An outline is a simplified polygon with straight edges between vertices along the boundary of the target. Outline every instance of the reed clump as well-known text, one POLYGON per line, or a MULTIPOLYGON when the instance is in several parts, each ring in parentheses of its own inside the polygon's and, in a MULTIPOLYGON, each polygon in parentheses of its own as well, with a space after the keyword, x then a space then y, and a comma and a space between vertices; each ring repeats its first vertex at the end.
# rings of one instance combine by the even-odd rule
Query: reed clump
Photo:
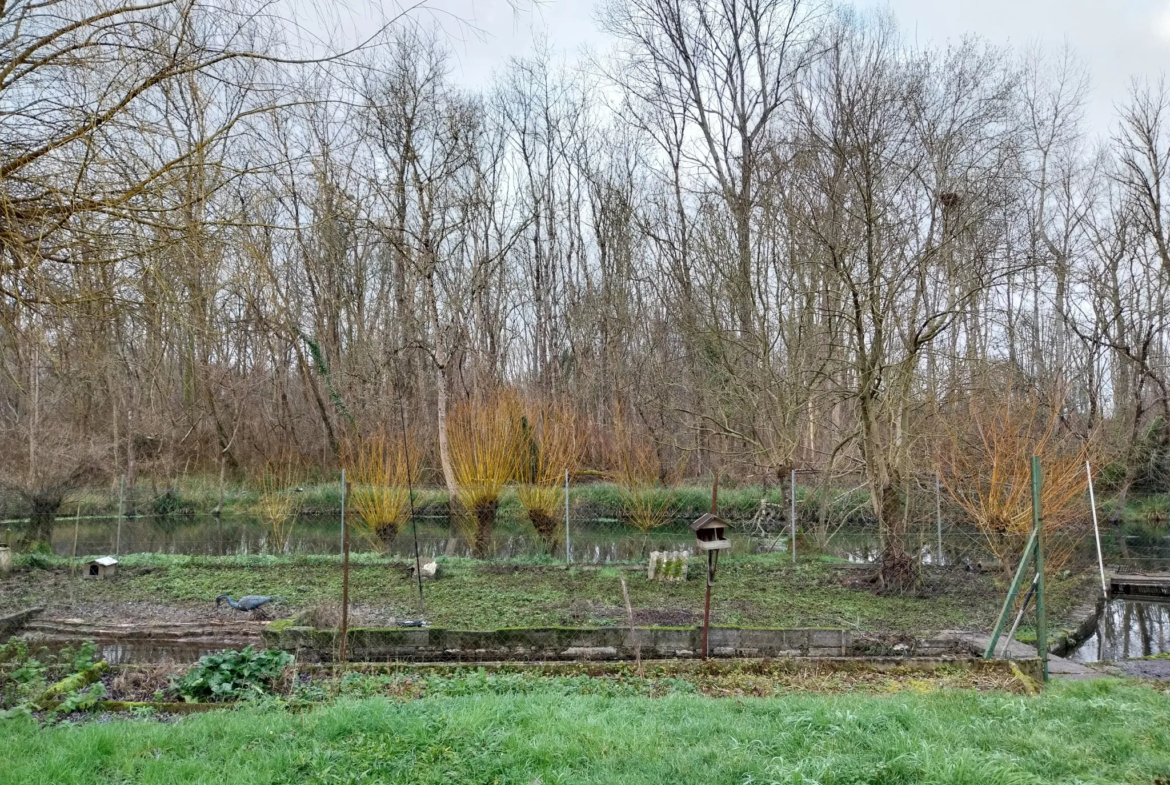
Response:
POLYGON ((269 546, 273 553, 284 554, 290 552, 292 536, 301 505, 301 497, 296 487, 299 474, 294 461, 268 461, 256 483, 260 486, 259 498, 254 511, 267 531, 269 546))
POLYGON ((521 408, 515 396, 503 391, 463 401, 453 408, 447 424, 452 464, 456 482, 458 499, 465 514, 456 518, 472 546, 473 555, 479 559, 490 555, 494 525, 500 496, 505 485, 516 476, 519 456, 521 408))
POLYGON ((358 532, 377 549, 384 551, 392 545, 402 527, 407 521, 411 502, 409 484, 411 466, 417 466, 417 450, 412 443, 379 434, 346 447, 342 459, 352 483, 349 498, 361 521, 358 532))
POLYGON ((675 497, 670 491, 670 475, 659 454, 658 446, 650 433, 634 424, 622 409, 615 410, 611 479, 618 488, 626 521, 645 534, 668 523, 677 512, 675 497))
POLYGON ((941 482, 952 499, 980 531, 987 546, 1009 574, 1014 573, 1032 529, 1031 457, 1039 456, 1043 475, 1041 491, 1042 528, 1045 536, 1045 573, 1058 573, 1068 561, 1085 531, 1087 516, 1087 480, 1085 465, 1091 454, 1093 442, 1070 432, 1061 421, 1061 402, 1032 391, 1010 391, 1002 397, 976 396, 953 416, 939 456, 941 482))
POLYGON ((565 404, 538 401, 525 406, 526 413, 520 420, 520 442, 518 447, 517 496, 534 528, 544 544, 551 552, 560 542, 564 533, 558 515, 565 505, 565 474, 575 472, 581 459, 582 447, 578 418, 575 410, 565 404))

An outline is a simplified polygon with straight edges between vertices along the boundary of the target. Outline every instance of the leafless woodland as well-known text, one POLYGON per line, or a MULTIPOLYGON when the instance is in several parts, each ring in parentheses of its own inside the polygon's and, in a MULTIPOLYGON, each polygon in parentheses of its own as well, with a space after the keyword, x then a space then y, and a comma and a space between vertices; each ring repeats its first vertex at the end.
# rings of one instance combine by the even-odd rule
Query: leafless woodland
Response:
POLYGON ((284 43, 282 23, 258 0, 166 0, 137 6, 117 0, 0 0, 0 462, 5 483, 35 498, 84 477, 168 477, 197 472, 243 476, 276 459, 330 470, 351 440, 409 428, 431 480, 455 487, 446 420, 457 404, 506 390, 575 410, 586 442, 585 465, 612 469, 615 411, 655 450, 663 477, 722 475, 726 481, 778 482, 791 466, 865 472, 879 521, 896 533, 904 484, 928 471, 1006 397, 1035 402, 1034 417, 1058 423, 1064 440, 1118 466, 1121 493, 1142 477, 1170 437, 1166 326, 1170 280, 1170 88, 1163 79, 1135 80, 1106 139, 1087 133, 1081 114, 1090 78, 1073 51, 1005 50, 976 39, 912 46, 892 17, 799 0, 604 0, 597 13, 610 48, 577 60, 555 51, 509 62, 483 91, 469 92, 452 81, 450 43, 431 17, 408 12, 356 49, 306 61, 284 43))

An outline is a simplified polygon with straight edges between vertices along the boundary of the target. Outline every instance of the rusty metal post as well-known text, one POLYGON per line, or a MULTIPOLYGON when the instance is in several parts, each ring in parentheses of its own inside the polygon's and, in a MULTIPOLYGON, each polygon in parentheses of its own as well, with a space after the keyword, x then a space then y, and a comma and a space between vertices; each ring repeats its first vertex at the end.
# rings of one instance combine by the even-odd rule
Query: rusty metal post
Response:
MULTIPOLYGON (((705 595, 705 602, 701 657, 704 661, 708 659, 709 653, 708 639, 711 595, 714 578, 716 551, 708 551, 708 565, 705 595)), ((716 472, 713 484, 711 504, 711 515, 717 515, 717 498, 719 477, 716 472)))
POLYGON ((708 551, 708 565, 705 602, 702 644, 702 658, 704 661, 708 659, 709 653, 708 638, 711 596, 714 576, 714 558, 717 552, 715 551, 708 551))
POLYGON ((342 469, 341 478, 341 519, 343 548, 342 560, 343 570, 342 605, 341 613, 339 662, 345 663, 347 659, 348 615, 349 585, 349 559, 350 549, 348 528, 345 515, 348 490, 344 469, 342 469))

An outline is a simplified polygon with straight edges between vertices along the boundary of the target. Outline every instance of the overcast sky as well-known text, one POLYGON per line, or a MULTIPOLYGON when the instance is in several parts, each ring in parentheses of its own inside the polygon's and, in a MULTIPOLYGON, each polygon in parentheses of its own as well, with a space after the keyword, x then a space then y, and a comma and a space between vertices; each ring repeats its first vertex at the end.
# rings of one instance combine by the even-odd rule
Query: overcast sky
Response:
MULTIPOLYGON (((1023 46, 1036 41, 1055 51, 1067 41, 1090 68, 1093 83, 1086 119, 1092 132, 1109 132, 1116 102, 1122 101, 1135 74, 1155 79, 1170 68, 1170 0, 934 0, 857 0, 854 5, 864 8, 885 6, 892 10, 908 39, 921 45, 944 42, 973 32, 995 43, 1023 46)), ((456 59, 453 77, 470 86, 480 86, 514 54, 530 52, 535 35, 545 33, 558 51, 571 60, 584 46, 603 51, 607 45, 594 20, 594 0, 544 0, 537 9, 517 15, 505 0, 432 0, 431 5, 450 34, 463 40, 453 42, 456 59), (456 17, 470 21, 482 34, 476 35, 451 21, 456 17)))

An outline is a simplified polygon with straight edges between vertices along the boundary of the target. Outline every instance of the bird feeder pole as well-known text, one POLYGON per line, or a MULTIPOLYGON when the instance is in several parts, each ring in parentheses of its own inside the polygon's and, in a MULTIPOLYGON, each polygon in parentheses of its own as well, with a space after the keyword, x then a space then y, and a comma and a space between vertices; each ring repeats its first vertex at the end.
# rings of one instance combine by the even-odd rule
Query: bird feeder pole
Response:
POLYGON ((341 471, 341 510, 343 579, 342 584, 342 603, 340 629, 340 640, 339 661, 344 664, 347 658, 348 616, 349 584, 349 534, 345 514, 346 509, 347 487, 344 467, 341 471))
MULTIPOLYGON (((709 631, 710 605, 716 566, 717 551, 711 550, 708 553, 708 564, 705 597, 704 617, 702 643, 702 659, 706 660, 709 655, 708 635, 709 631)), ((716 474, 713 483, 711 505, 711 515, 717 515, 718 474, 716 474)))

